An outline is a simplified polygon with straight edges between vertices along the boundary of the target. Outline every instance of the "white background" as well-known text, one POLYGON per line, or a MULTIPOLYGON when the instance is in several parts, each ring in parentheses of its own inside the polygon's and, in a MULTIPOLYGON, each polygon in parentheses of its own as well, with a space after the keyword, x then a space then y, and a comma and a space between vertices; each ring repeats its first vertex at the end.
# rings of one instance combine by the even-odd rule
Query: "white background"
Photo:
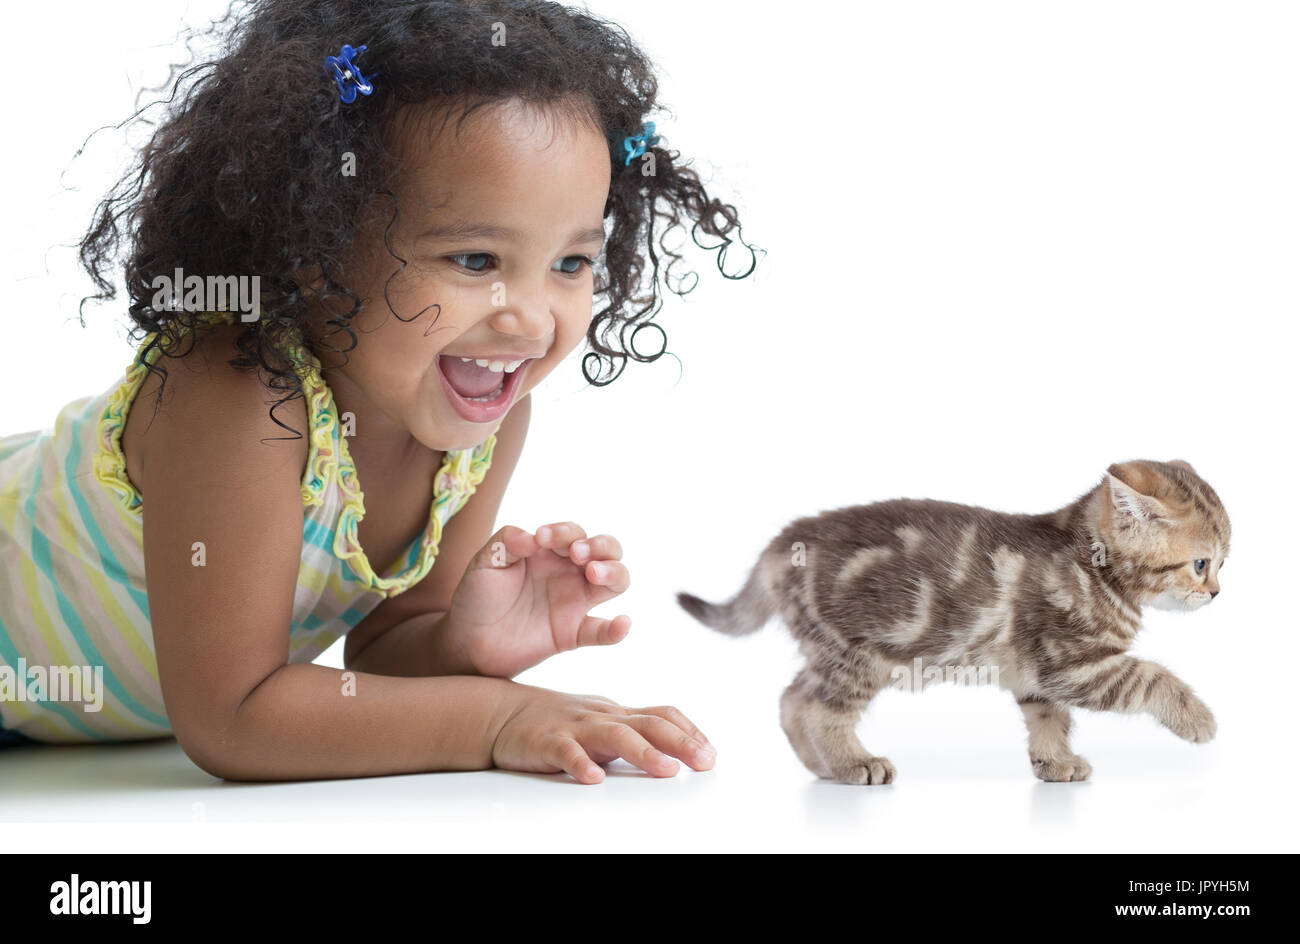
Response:
MULTIPOLYGON (((700 287, 684 301, 670 294, 659 319, 679 360, 631 366, 610 388, 585 388, 576 355, 536 390, 532 431, 498 525, 572 520, 622 541, 633 586, 598 612, 633 616, 632 634, 618 646, 567 653, 518 677, 525 683, 683 709, 720 748, 714 771, 655 780, 617 762, 602 785, 499 771, 266 785, 224 784, 192 765, 174 742, 0 752, 0 811, 10 848, 100 850, 339 848, 339 827, 349 849, 1295 851, 1295 369, 1300 233, 1300 16, 1291 3, 923 2, 825 4, 793 16, 786 4, 600 0, 595 12, 623 23, 662 68, 660 133, 741 211, 746 237, 768 251, 756 278, 727 283, 699 252, 700 287), (1219 738, 1206 746, 1183 743, 1149 717, 1076 712, 1074 745, 1096 768, 1086 784, 1040 784, 1030 773, 1020 712, 1004 691, 942 687, 919 695, 885 692, 859 728, 865 745, 898 765, 894 786, 854 787, 819 781, 800 765, 778 725, 777 699, 799 664, 794 644, 776 621, 761 635, 730 640, 695 624, 673 601, 681 588, 718 601, 734 593, 765 542, 792 517, 907 494, 1032 513, 1061 506, 1092 485, 1109 463, 1137 457, 1189 460, 1222 496, 1235 529, 1221 597, 1198 614, 1150 613, 1134 651, 1174 669, 1216 712, 1219 738)), ((180 22, 199 23, 223 4, 153 0, 109 4, 48 0, 10 10, 6 96, 3 357, 0 434, 49 425, 62 404, 113 384, 130 359, 124 308, 89 310, 84 330, 74 313, 88 286, 68 249, 126 156, 120 132, 102 133, 75 164, 70 157, 92 129, 127 117, 140 87, 162 81, 180 22)), ((322 658, 341 666, 341 643, 322 658)))

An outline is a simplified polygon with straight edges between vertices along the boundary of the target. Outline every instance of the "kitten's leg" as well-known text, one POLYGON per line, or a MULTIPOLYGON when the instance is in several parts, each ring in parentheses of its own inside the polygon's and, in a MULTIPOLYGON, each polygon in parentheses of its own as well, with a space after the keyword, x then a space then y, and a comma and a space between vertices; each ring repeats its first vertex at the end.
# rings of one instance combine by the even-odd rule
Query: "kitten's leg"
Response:
POLYGON ((857 738, 855 729, 863 710, 881 687, 880 670, 869 665, 865 670, 837 665, 826 659, 817 659, 802 670, 781 697, 781 723, 796 753, 809 770, 825 778, 852 784, 887 784, 893 781, 896 771, 889 759, 869 754, 857 738))
POLYGON ((1050 782, 1085 780, 1090 774, 1092 768, 1086 760, 1071 751, 1068 743, 1070 720, 1068 709, 1031 695, 1017 700, 1023 713, 1029 736, 1029 754, 1034 773, 1039 779, 1050 782))
POLYGON ((1216 723, 1211 711, 1181 679, 1159 664, 1123 655, 1113 654, 1079 665, 1063 668, 1044 679, 1040 688, 1052 691, 1051 698, 1086 708, 1127 712, 1146 711, 1180 737, 1196 743, 1209 742, 1216 734, 1216 723))

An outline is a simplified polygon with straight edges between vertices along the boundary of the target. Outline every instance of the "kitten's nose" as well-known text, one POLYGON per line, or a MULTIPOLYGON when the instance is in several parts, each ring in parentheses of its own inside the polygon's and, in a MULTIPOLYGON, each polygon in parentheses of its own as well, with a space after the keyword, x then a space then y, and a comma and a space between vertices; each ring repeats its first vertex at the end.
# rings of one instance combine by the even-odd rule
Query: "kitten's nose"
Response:
POLYGON ((1210 595, 1212 599, 1216 597, 1219 593, 1221 591, 1216 590, 1214 591, 1210 591, 1210 595))

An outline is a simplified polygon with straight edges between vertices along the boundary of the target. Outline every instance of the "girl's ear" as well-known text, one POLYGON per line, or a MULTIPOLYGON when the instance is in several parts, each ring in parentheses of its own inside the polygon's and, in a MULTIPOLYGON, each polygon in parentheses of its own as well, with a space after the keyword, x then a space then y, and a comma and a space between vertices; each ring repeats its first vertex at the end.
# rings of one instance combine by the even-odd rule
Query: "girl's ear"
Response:
POLYGON ((1171 519, 1168 508, 1154 496, 1159 479, 1150 467, 1140 461, 1110 465, 1106 474, 1112 508, 1116 515, 1138 522, 1152 522, 1171 519))

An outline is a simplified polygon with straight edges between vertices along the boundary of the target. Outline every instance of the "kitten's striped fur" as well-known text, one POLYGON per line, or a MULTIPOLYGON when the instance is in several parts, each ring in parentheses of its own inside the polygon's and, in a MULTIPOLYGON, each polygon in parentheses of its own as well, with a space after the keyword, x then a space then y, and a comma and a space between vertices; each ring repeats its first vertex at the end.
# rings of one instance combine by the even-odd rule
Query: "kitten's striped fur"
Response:
POLYGON ((1111 466, 1099 485, 1057 512, 1035 515, 1010 514, 940 501, 898 500, 841 508, 793 521, 768 544, 738 595, 720 606, 680 592, 678 603, 707 626, 734 635, 754 632, 777 614, 796 638, 807 662, 781 698, 781 723, 799 759, 818 776, 850 783, 891 783, 896 771, 888 760, 866 752, 854 733, 861 713, 898 666, 996 666, 998 684, 1016 696, 1028 726, 1030 759, 1036 776, 1046 781, 1086 779, 1092 767, 1069 748, 1070 707, 1149 713, 1180 737, 1199 743, 1214 738, 1215 718, 1188 686, 1160 665, 1125 655, 1140 627, 1142 606, 1194 610, 1218 593, 1218 571, 1229 549, 1229 520, 1216 494, 1187 463, 1138 460, 1111 466))

